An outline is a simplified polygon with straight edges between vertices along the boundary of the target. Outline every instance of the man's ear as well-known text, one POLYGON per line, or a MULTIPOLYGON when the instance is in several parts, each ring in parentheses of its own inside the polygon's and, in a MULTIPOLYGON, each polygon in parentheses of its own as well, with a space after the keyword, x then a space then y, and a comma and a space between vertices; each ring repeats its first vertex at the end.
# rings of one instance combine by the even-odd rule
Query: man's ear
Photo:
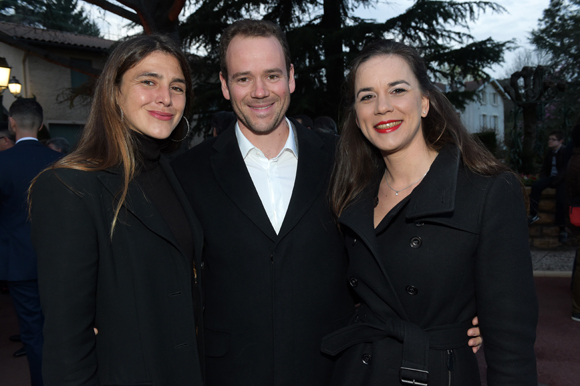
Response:
POLYGON ((13 134, 15 134, 16 122, 13 117, 8 117, 9 129, 9 131, 13 134))
POLYGON ((220 76, 221 87, 222 93, 225 99, 230 100, 230 96, 229 89, 227 84, 227 80, 223 75, 221 71, 220 70, 219 78, 220 76))
POLYGON ((37 131, 40 132, 42 129, 44 125, 43 122, 38 129, 37 131))

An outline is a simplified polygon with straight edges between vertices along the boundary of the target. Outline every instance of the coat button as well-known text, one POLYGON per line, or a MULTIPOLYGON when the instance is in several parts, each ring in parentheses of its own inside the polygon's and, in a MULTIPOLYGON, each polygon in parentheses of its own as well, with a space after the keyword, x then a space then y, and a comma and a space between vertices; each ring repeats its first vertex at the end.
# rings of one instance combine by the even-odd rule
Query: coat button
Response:
POLYGON ((418 248, 421 246, 422 242, 421 238, 417 236, 415 237, 413 237, 410 241, 410 246, 413 248, 418 248))
POLYGON ((353 277, 352 276, 349 280, 350 285, 354 288, 355 287, 358 285, 358 281, 357 278, 353 277))
POLYGON ((415 221, 415 226, 420 227, 424 226, 424 222, 417 221, 416 223, 415 221))
POLYGON ((418 293, 418 289, 415 287, 411 285, 410 285, 406 287, 406 292, 410 295, 416 295, 418 293))
POLYGON ((352 242, 352 246, 354 246, 356 244, 357 240, 355 237, 352 242))
POLYGON ((368 365, 370 363, 371 359, 371 354, 366 354, 366 353, 362 355, 362 360, 363 364, 368 365))

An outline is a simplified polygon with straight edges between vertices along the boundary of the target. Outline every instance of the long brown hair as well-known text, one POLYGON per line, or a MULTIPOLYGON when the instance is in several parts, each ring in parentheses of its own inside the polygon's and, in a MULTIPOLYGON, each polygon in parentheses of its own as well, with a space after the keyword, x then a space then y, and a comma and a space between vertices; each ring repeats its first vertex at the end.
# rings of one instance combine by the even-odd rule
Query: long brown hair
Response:
POLYGON ((459 148, 464 165, 475 173, 483 175, 495 175, 507 170, 492 154, 473 138, 462 123, 453 106, 443 94, 429 79, 426 65, 416 50, 404 44, 391 40, 379 40, 366 46, 352 62, 345 84, 344 114, 341 137, 338 144, 336 159, 330 182, 330 199, 331 207, 336 216, 340 216, 345 208, 368 186, 372 183, 377 174, 385 165, 379 150, 366 139, 357 125, 355 107, 355 81, 359 67, 373 57, 395 55, 405 60, 417 78, 422 94, 429 98, 430 107, 428 115, 422 118, 422 132, 428 147, 438 152, 445 144, 453 144, 459 148))
MULTIPOLYGON (((138 153, 134 133, 124 124, 121 110, 117 103, 116 97, 124 74, 153 52, 160 51, 176 58, 179 63, 186 82, 186 102, 183 116, 187 117, 191 111, 193 99, 191 76, 191 71, 185 56, 176 44, 169 37, 161 35, 141 35, 122 42, 111 53, 97 82, 90 112, 87 123, 79 140, 76 150, 58 161, 50 168, 55 169, 64 168, 88 171, 98 171, 117 167, 124 177, 123 187, 119 192, 111 228, 112 236, 119 212, 126 198, 129 184, 135 176, 138 153)), ((180 139, 185 136, 187 125, 183 119, 169 137, 180 139)), ((171 141, 163 150, 172 152, 180 143, 171 141)))

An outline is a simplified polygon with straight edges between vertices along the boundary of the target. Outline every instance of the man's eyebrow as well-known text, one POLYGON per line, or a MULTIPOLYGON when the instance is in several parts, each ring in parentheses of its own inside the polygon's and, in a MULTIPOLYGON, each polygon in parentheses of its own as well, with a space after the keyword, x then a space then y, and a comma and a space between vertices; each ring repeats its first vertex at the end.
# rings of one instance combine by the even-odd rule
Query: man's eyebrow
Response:
MULTIPOLYGON (((235 78, 251 75, 253 73, 250 71, 242 71, 232 74, 231 77, 232 79, 235 78)), ((283 73, 283 70, 279 68, 273 68, 271 69, 267 69, 262 72, 268 74, 277 73, 283 73)))
MULTIPOLYGON (((401 84, 406 84, 410 86, 409 82, 408 82, 404 80, 396 80, 398 81, 394 81, 388 84, 389 87, 392 87, 401 84)), ((362 92, 372 91, 375 89, 372 87, 366 87, 358 90, 356 94, 356 98, 362 92)))

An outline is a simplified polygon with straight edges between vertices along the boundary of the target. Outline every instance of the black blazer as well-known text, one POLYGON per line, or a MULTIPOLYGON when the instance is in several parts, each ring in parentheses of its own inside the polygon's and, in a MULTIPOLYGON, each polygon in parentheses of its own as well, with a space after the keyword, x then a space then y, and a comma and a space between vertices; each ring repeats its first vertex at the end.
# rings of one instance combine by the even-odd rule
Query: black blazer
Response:
POLYGON ((204 229, 204 311, 206 358, 206 381, 208 386, 265 386, 328 385, 334 362, 320 351, 321 337, 346 321, 354 309, 345 274, 347 265, 345 249, 327 203, 327 186, 336 144, 332 135, 322 137, 294 122, 298 142, 298 166, 294 188, 287 212, 279 234, 272 227, 240 153, 233 126, 216 138, 204 142, 173 162, 174 169, 204 229))
POLYGON ((11 148, 0 152, 0 280, 20 281, 25 280, 33 280, 37 278, 37 258, 30 242, 30 224, 28 220, 27 195, 29 186, 33 178, 45 168, 61 157, 61 154, 46 147, 36 140, 22 140, 11 148))
POLYGON ((492 386, 536 386, 537 380, 534 347, 538 310, 528 243, 528 230, 521 186, 514 174, 505 173, 492 177, 477 175, 469 171, 462 165, 457 148, 449 146, 441 150, 425 178, 408 197, 390 211, 378 228, 378 238, 373 227, 375 189, 368 189, 361 198, 346 209, 339 220, 345 232, 345 242, 350 257, 349 274, 351 284, 362 300, 362 305, 350 326, 327 337, 324 342, 325 352, 341 355, 332 385, 358 386, 399 385, 402 375, 409 383, 413 379, 422 382, 428 381, 429 386, 460 385, 476 386, 480 382, 476 358, 468 344, 467 332, 472 318, 477 315, 479 319, 487 365, 487 385, 492 386))
POLYGON ((38 179, 32 190, 32 239, 39 259, 39 286, 42 306, 45 314, 43 368, 45 385, 201 385, 201 379, 192 293, 193 261, 200 258, 203 238, 202 231, 167 162, 162 156, 161 165, 182 204, 191 226, 196 256, 185 256, 161 215, 148 200, 135 182, 131 182, 126 202, 120 212, 112 238, 110 232, 113 215, 113 203, 122 186, 123 176, 114 170, 89 172, 67 169, 46 170, 38 179), (100 330, 96 337, 93 332, 93 326, 100 330))

